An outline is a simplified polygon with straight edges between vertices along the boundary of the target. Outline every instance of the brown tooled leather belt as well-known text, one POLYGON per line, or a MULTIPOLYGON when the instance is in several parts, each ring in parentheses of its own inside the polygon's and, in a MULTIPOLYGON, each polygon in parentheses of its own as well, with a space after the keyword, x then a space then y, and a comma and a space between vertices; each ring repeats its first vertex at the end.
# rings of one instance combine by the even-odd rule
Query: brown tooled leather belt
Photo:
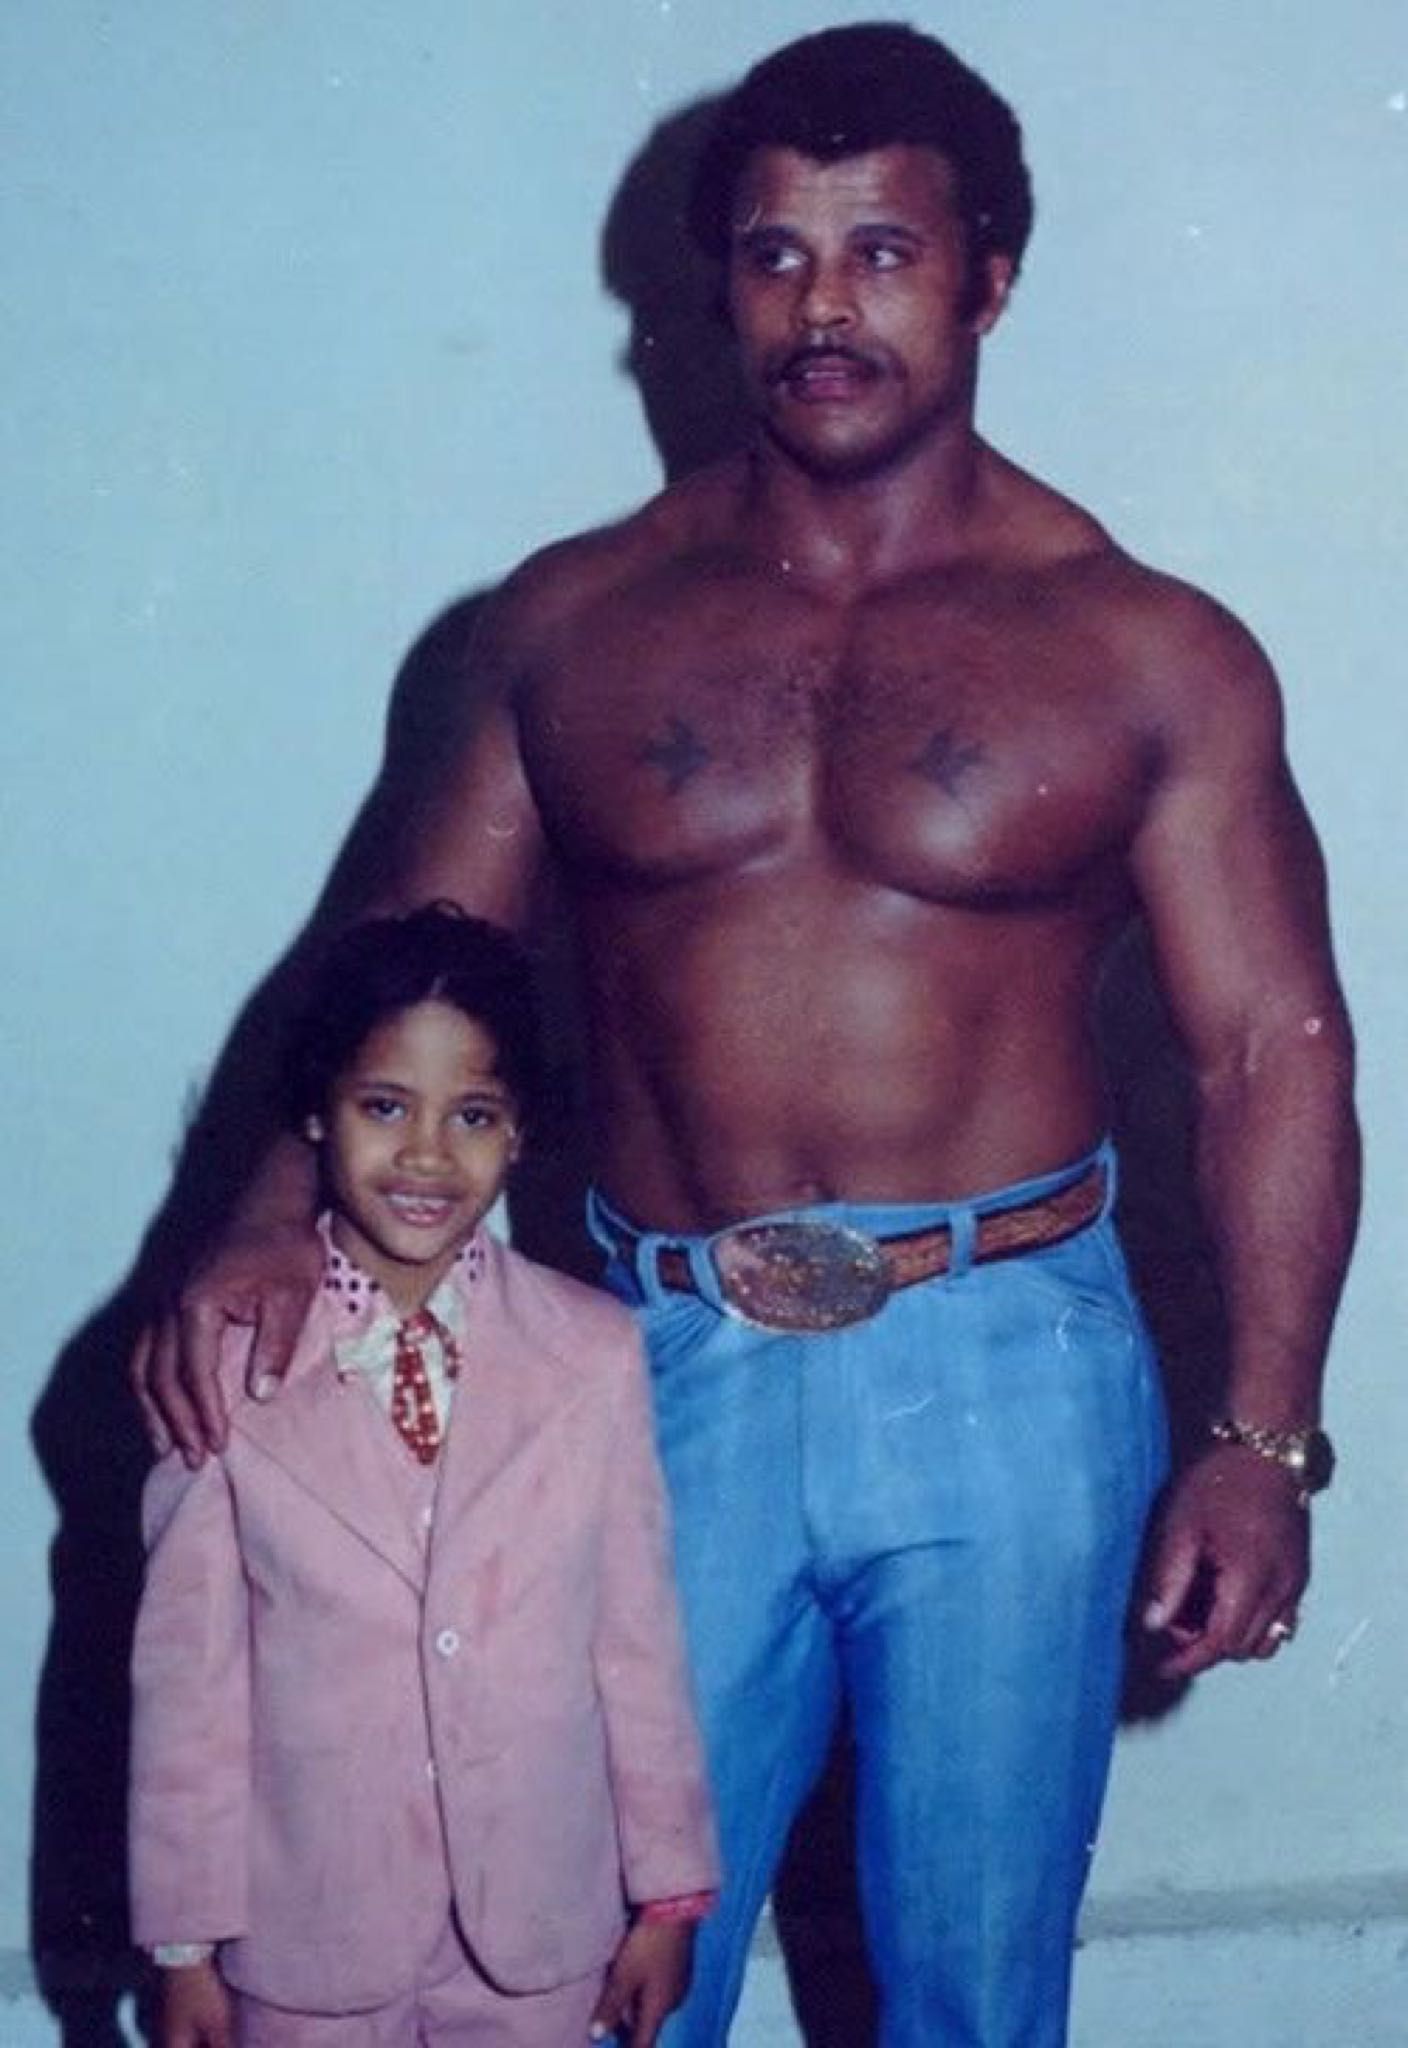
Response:
MULTIPOLYGON (((835 1329, 872 1317, 894 1291, 948 1273, 953 1259, 953 1233, 947 1224, 882 1238, 826 1221, 801 1218, 743 1222, 710 1240, 710 1251, 726 1308, 741 1319, 768 1329, 806 1332, 835 1329)), ((1056 1245, 1084 1229, 1102 1213, 1107 1196, 1105 1165, 1097 1160, 1071 1183, 1053 1193, 976 1218, 971 1262, 985 1263, 1056 1245)), ((655 1254, 660 1284, 673 1291, 699 1293, 686 1251, 663 1245, 655 1254)))

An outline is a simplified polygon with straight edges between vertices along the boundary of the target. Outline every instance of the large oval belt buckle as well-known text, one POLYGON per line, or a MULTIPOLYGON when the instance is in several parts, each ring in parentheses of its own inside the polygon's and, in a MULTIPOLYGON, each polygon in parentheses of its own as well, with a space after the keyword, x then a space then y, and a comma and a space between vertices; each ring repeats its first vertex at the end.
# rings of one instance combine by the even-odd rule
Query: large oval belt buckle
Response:
POLYGON ((713 1241, 712 1252, 727 1310, 748 1324, 781 1332, 825 1332, 869 1319, 883 1306, 893 1288, 889 1268, 881 1247, 867 1234, 843 1225, 803 1220, 739 1224, 713 1241))

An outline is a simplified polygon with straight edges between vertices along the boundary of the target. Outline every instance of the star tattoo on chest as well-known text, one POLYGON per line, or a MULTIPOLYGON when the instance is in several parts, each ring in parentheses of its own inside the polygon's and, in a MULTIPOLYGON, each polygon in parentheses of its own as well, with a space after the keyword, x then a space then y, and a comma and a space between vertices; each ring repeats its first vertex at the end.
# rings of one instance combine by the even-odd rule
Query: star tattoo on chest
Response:
POLYGON ((955 794, 961 782, 984 758, 984 749, 979 743, 963 742, 952 728, 944 728, 934 733, 919 754, 910 764, 911 771, 931 782, 949 794, 955 794))
POLYGON ((711 760, 710 753, 687 722, 677 715, 670 715, 666 734, 651 741, 638 752, 638 759, 659 769, 664 776, 668 795, 672 796, 678 793, 692 777, 701 771, 711 760))

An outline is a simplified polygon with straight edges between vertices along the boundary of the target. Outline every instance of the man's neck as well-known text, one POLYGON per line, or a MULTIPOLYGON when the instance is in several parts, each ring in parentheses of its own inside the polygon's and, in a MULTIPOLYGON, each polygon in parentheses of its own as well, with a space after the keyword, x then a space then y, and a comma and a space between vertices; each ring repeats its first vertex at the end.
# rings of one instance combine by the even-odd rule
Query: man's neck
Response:
POLYGON ((981 547, 994 457, 967 425, 964 430, 943 436, 877 472, 853 477, 819 475, 807 470, 762 433, 745 455, 741 476, 743 528, 755 550, 774 559, 783 572, 845 594, 916 570, 969 561, 981 547))

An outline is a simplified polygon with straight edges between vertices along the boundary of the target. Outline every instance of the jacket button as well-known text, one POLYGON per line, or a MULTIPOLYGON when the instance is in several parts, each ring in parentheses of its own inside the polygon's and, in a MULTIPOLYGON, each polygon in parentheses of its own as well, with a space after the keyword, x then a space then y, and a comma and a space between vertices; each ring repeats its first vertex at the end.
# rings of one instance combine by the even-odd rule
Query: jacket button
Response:
POLYGON ((434 1640, 434 1646, 438 1654, 445 1658, 453 1657, 459 1650, 461 1640, 458 1632, 450 1628, 439 1631, 434 1640))

